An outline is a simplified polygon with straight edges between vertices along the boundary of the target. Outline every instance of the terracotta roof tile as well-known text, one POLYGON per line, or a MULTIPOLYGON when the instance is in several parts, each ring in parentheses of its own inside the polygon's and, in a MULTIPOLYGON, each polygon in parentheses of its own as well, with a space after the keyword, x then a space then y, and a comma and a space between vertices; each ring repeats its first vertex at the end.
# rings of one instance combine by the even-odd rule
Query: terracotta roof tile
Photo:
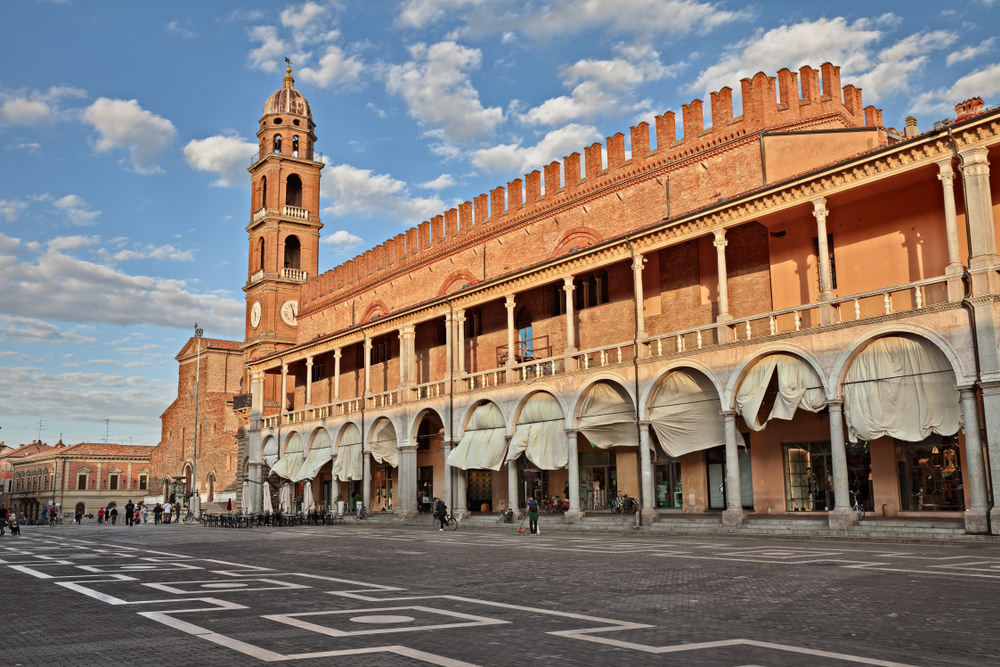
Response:
POLYGON ((19 460, 19 462, 29 460, 34 461, 56 456, 70 455, 75 456, 108 456, 131 457, 146 457, 150 456, 154 448, 149 446, 123 445, 108 443, 81 443, 71 446, 59 448, 52 448, 42 453, 33 455, 19 460))

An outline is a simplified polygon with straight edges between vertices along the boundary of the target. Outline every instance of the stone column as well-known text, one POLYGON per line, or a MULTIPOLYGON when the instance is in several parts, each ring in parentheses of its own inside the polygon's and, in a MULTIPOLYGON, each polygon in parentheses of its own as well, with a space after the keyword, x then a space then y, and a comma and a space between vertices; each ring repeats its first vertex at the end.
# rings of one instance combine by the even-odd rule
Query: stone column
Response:
POLYGON ((1000 291, 1000 281, 997 277, 996 271, 1000 265, 996 242, 989 177, 988 149, 984 147, 968 148, 960 152, 966 208, 966 220, 969 236, 970 251, 969 268, 974 296, 1000 291))
MULTIPOLYGON (((632 265, 634 289, 635 309, 638 337, 641 340, 648 336, 645 329, 644 310, 644 300, 642 278, 642 273, 646 258, 640 254, 635 254, 632 265)), ((722 251, 722 266, 724 272, 725 264, 724 251, 722 251)), ((728 310, 728 287, 727 289, 727 312, 728 310)), ((723 238, 723 248, 726 243, 723 238)))
POLYGON ((456 362, 457 374, 462 377, 465 373, 465 323, 466 321, 464 309, 459 309, 455 311, 454 326, 456 333, 457 342, 456 347, 456 362))
POLYGON ((813 200, 813 215, 816 221, 817 231, 818 260, 820 292, 819 298, 824 301, 828 301, 834 298, 832 287, 832 270, 829 255, 827 224, 827 217, 829 212, 826 206, 826 200, 823 196, 813 200))
POLYGON ((364 507, 371 508, 371 456, 367 447, 363 447, 362 453, 363 461, 363 473, 362 496, 364 507))
POLYGON ((334 389, 333 396, 334 400, 339 400, 340 396, 341 356, 341 348, 337 347, 334 351, 334 389))
POLYGON ((401 384, 405 386, 411 386, 417 381, 416 367, 415 340, 415 328, 413 324, 402 326, 399 331, 400 349, 400 376, 401 384))
POLYGON ((282 363, 281 368, 281 382, 279 404, 279 412, 283 415, 288 412, 287 399, 287 387, 288 363, 282 363))
POLYGON ((567 276, 563 278, 563 289, 565 293, 565 307, 566 341, 565 353, 570 354, 576 352, 576 339, 574 315, 574 281, 573 276, 567 276))
POLYGON ((251 419, 255 418, 259 419, 263 411, 264 389, 264 372, 260 371, 250 372, 251 413, 251 419))
POLYGON ((454 344, 454 319, 452 311, 445 313, 445 337, 446 341, 445 362, 445 378, 451 378, 454 366, 454 359, 455 355, 454 344))
POLYGON ((97 466, 96 481, 95 490, 101 490, 102 486, 102 462, 98 461, 97 466))
MULTIPOLYGON (((518 499, 518 476, 517 471, 519 460, 507 460, 508 490, 508 507, 514 510, 516 518, 520 518, 521 514, 518 499)), ((509 452, 510 438, 507 438, 509 452)))
POLYGON ((583 513, 580 507, 580 487, 579 456, 577 442, 577 429, 566 429, 568 464, 569 499, 570 506, 564 517, 565 523, 574 523, 583 517, 583 513))
MULTIPOLYGON (((262 455, 261 418, 263 411, 264 375, 263 371, 250 373, 251 403, 250 428, 247 434, 247 452, 249 463, 247 474, 250 508, 240 508, 242 512, 253 511, 260 511, 262 507, 262 455)), ((237 488, 238 493, 242 493, 242 488, 237 488)), ((240 495, 240 502, 242 502, 242 495, 240 495)))
POLYGON ((124 488, 128 490, 133 488, 131 481, 132 474, 133 468, 133 463, 129 462, 127 466, 127 470, 124 488))
POLYGON ((373 344, 371 338, 366 335, 363 342, 364 358, 364 382, 362 395, 365 396, 370 392, 371 385, 370 381, 371 371, 371 352, 373 344))
POLYGON ((832 400, 827 402, 828 409, 831 449, 832 474, 834 489, 834 509, 828 513, 828 521, 831 528, 835 530, 845 530, 857 521, 857 515, 851 508, 848 480, 846 449, 844 438, 843 419, 843 400, 832 400))
POLYGON ((453 509, 452 488, 453 477, 452 468, 447 462, 452 448, 452 443, 446 440, 443 444, 444 487, 443 496, 445 503, 449 509, 453 509))
POLYGON ((515 303, 515 298, 513 294, 509 294, 505 296, 505 307, 507 311, 507 356, 506 367, 511 368, 515 363, 515 317, 514 313, 515 303))
MULTIPOLYGON (((982 415, 985 427, 989 467, 989 477, 992 481, 992 508, 990 512, 990 526, 992 534, 1000 536, 1000 380, 995 381, 980 381, 979 385, 982 393, 983 410, 982 415)), ((980 346, 987 345, 981 339, 980 346)), ((994 342, 990 347, 996 347, 994 342)))
POLYGON ((657 517, 651 456, 652 447, 648 422, 640 422, 639 441, 640 471, 641 478, 640 491, 640 499, 643 525, 650 525, 657 517))
POLYGON ((454 468, 454 503, 453 514, 458 519, 465 519, 470 513, 467 504, 467 471, 459 468, 454 468))
POLYGON ((727 410, 722 413, 725 423, 725 459, 726 463, 725 486, 726 508, 723 513, 722 520, 724 526, 728 528, 736 528, 742 524, 744 517, 741 499, 738 445, 739 435, 736 424, 737 411, 727 410))
POLYGON ((305 407, 311 407, 312 403, 312 378, 313 374, 312 370, 314 361, 312 356, 306 357, 306 384, 305 407))
POLYGON ((731 319, 729 311, 728 279, 725 249, 728 244, 725 238, 725 229, 718 229, 714 231, 714 239, 713 244, 716 248, 717 252, 717 271, 719 310, 717 321, 721 322, 725 322, 731 319))
POLYGON ((965 451, 964 472, 965 477, 964 481, 969 489, 970 505, 964 514, 966 532, 978 534, 987 533, 987 500, 985 476, 977 398, 974 386, 959 386, 963 416, 963 427, 965 451))
POLYGON ((942 184, 948 257, 948 264, 946 270, 949 302, 958 302, 963 299, 965 290, 962 278, 964 270, 961 260, 954 189, 954 174, 952 166, 952 156, 936 161, 939 169, 937 177, 942 184))
POLYGON ((402 443, 398 448, 397 486, 394 504, 395 509, 394 514, 397 519, 408 519, 417 515, 416 497, 417 491, 417 446, 402 443))

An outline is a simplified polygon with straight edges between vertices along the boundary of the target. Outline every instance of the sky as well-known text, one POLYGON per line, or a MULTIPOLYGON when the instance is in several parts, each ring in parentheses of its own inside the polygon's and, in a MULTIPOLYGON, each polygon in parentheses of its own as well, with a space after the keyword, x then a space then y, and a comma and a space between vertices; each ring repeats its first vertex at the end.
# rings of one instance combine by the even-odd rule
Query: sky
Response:
POLYGON ((248 168, 263 103, 281 84, 286 56, 292 60, 297 88, 311 101, 322 160, 320 271, 328 269, 416 224, 551 161, 671 109, 680 114, 681 105, 727 85, 734 89, 734 113, 738 115, 740 78, 829 61, 842 67, 841 81, 862 87, 864 103, 883 107, 885 125, 902 129, 906 115, 915 115, 922 130, 954 114, 954 103, 978 94, 992 107, 1000 101, 1000 0, 971 0, 965 3, 893 2, 760 2, 752 4, 690 0, 484 0, 145 2, 100 0, 23 0, 5 5, 0 101, 0 439, 7 443, 104 441, 154 445, 160 440, 160 415, 177 395, 177 354, 198 323, 207 337, 242 339, 250 195, 248 168))

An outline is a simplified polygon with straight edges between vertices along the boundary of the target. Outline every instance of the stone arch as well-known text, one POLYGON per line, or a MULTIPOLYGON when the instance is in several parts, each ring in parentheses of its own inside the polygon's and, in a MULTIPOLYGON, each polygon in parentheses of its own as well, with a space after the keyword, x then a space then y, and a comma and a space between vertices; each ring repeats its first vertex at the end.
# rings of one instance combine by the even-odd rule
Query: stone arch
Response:
POLYGON ((376 430, 382 422, 388 422, 397 438, 397 443, 399 439, 397 435, 401 432, 394 420, 389 417, 384 415, 379 416, 374 418, 369 426, 365 435, 365 451, 368 452, 368 443, 375 434, 376 430))
POLYGON ((338 431, 334 444, 335 448, 340 446, 344 439, 349 433, 354 432, 358 433, 360 437, 361 430, 358 424, 353 421, 345 422, 338 431))
POLYGON ((799 358, 810 366, 821 382, 823 390, 828 400, 832 394, 827 380, 828 376, 816 356, 809 351, 799 346, 785 343, 777 343, 765 346, 755 351, 753 355, 749 357, 730 375, 723 398, 723 404, 727 410, 735 409, 736 395, 749 370, 760 361, 768 356, 775 354, 788 354, 799 358))
POLYGON ((509 422, 508 415, 503 402, 491 396, 484 396, 471 403, 466 409, 461 421, 461 426, 460 433, 464 432, 473 414, 479 406, 485 403, 492 403, 496 406, 504 420, 505 425, 509 433, 509 422))
POLYGON ((450 293, 461 290, 468 285, 474 285, 479 282, 473 274, 466 270, 460 270, 452 273, 443 281, 438 293, 439 297, 444 296, 450 293))
POLYGON ((449 426, 440 411, 431 407, 425 407, 419 411, 411 421, 405 432, 408 433, 410 442, 416 443, 420 426, 424 418, 429 414, 433 414, 441 423, 444 430, 444 434, 446 441, 449 435, 449 426))
POLYGON ((725 389, 717 375, 710 367, 703 363, 692 359, 685 359, 669 363, 663 368, 662 372, 644 386, 640 385, 640 405, 642 406, 641 415, 644 419, 648 418, 648 412, 649 404, 661 386, 663 382, 670 373, 679 370, 689 370, 699 373, 708 379, 715 388, 720 400, 720 412, 722 409, 723 403, 722 399, 725 389))
POLYGON ((215 497, 215 488, 216 476, 214 472, 209 472, 206 478, 206 484, 207 488, 206 501, 209 502, 213 502, 215 497))
POLYGON ((381 301, 377 301, 370 305, 365 311, 361 319, 362 323, 368 322, 383 317, 389 313, 388 307, 381 301))
POLYGON ((830 393, 837 399, 843 399, 842 384, 845 376, 855 358, 873 341, 879 338, 896 335, 910 335, 924 339, 933 345, 942 353, 951 365, 957 385, 972 385, 976 379, 976 373, 966 371, 959 357, 949 342, 938 334, 924 327, 907 323, 895 323, 878 328, 860 337, 838 355, 830 374, 830 379, 833 389, 830 393))
POLYGON ((607 372, 602 372, 594 376, 591 381, 578 392, 570 396, 566 403, 572 406, 572 410, 567 412, 566 416, 567 422, 567 428, 577 428, 582 404, 582 400, 593 385, 602 382, 614 385, 617 390, 632 401, 633 408, 636 400, 631 383, 621 376, 607 372))
POLYGON ((333 441, 328 430, 323 426, 317 426, 312 432, 309 437, 306 449, 305 450, 307 453, 318 447, 333 447, 333 441))
POLYGON ((302 440, 299 432, 293 430, 288 433, 285 438, 281 448, 281 454, 284 456, 293 451, 303 451, 302 446, 302 440), (290 448, 296 446, 300 449, 297 450, 290 448))
POLYGON ((612 376, 594 380, 586 385, 577 398, 573 413, 572 427, 585 436, 591 444, 602 449, 614 446, 639 446, 635 397, 624 382, 612 376), (621 406, 614 405, 620 400, 621 406))
POLYGON ((584 226, 579 226, 570 229, 565 232, 560 240, 556 245, 550 255, 551 258, 559 257, 567 254, 574 249, 583 249, 601 242, 603 239, 602 235, 592 228, 584 226))
POLYGON ((570 410, 560 393, 547 385, 537 386, 532 386, 530 391, 519 400, 511 411, 508 426, 508 435, 512 435, 526 405, 531 398, 540 393, 549 394, 559 405, 564 418, 568 424, 570 410))

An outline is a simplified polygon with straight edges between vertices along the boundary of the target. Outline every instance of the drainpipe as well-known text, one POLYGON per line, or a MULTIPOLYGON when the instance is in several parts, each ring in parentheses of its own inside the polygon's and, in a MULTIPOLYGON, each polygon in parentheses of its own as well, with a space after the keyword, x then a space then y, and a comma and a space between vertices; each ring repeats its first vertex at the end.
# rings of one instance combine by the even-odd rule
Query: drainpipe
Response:
MULTIPOLYGON (((452 358, 447 365, 449 374, 448 379, 448 397, 449 401, 448 416, 448 434, 453 440, 453 417, 455 352, 454 345, 455 333, 454 328, 455 324, 453 304, 450 298, 447 299, 452 326, 449 331, 451 338, 450 344, 446 347, 451 348, 452 358)), ((451 497, 447 498, 449 511, 453 513, 454 507, 453 503, 454 489, 453 480, 449 479, 447 486, 451 497)), ((485 243, 484 245, 484 279, 485 277, 485 243)), ((447 475, 454 475, 449 467, 447 475)), ((459 352, 464 355, 464 350, 459 352)))
MULTIPOLYGON (((639 403, 638 359, 639 355, 638 336, 639 310, 643 306, 639 301, 634 289, 633 290, 634 311, 633 316, 634 325, 633 330, 633 360, 635 399, 634 403, 637 440, 639 447, 639 455, 642 456, 641 417, 639 403)), ((639 474, 639 507, 635 514, 635 523, 636 529, 642 525, 642 511, 647 500, 643 491, 644 482, 642 472, 643 463, 640 459, 639 474)), ((634 247, 628 234, 625 239, 628 246, 631 258, 634 264, 635 258, 634 247)))

